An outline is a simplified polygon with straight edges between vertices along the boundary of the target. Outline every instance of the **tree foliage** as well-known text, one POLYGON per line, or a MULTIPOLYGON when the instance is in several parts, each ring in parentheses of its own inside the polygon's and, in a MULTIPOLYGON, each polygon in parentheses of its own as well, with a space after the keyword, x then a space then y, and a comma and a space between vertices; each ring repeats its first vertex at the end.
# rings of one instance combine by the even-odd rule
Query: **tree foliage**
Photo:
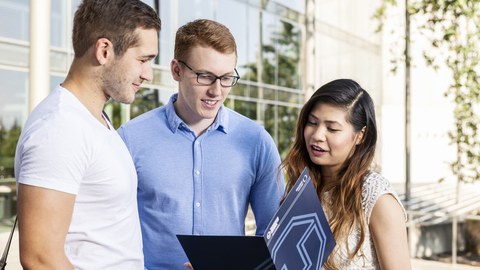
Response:
MULTIPOLYGON (((424 58, 429 66, 436 68, 441 64, 445 65, 452 73, 451 83, 445 91, 445 96, 451 99, 454 103, 454 126, 449 133, 450 142, 455 145, 457 153, 456 160, 450 164, 453 174, 457 176, 459 181, 470 182, 480 180, 480 136, 478 130, 480 123, 480 84, 478 75, 480 71, 480 0, 410 0, 408 11, 412 18, 417 17, 426 22, 421 28, 422 32, 428 37, 431 47, 424 50, 424 58), (441 54, 443 57, 435 57, 441 54)), ((386 10, 390 7, 398 4, 396 0, 383 0, 381 7, 377 10, 375 17, 383 23, 386 18, 386 10)))
POLYGON ((21 133, 21 126, 15 121, 10 129, 6 128, 0 120, 0 177, 13 177, 14 171, 14 160, 17 142, 21 133))

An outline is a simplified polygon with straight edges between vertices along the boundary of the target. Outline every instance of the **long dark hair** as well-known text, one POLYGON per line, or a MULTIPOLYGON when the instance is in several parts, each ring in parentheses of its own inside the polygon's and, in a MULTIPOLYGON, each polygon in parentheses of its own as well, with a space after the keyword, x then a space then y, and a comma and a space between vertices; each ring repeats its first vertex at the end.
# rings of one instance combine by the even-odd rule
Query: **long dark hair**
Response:
MULTIPOLYGON (((370 95, 356 82, 350 79, 339 79, 330 82, 319 88, 304 105, 300 113, 297 123, 295 140, 292 147, 281 165, 285 172, 287 184, 287 193, 292 188, 304 167, 307 167, 316 186, 319 197, 326 206, 330 225, 337 243, 345 244, 351 258, 358 252, 365 238, 366 223, 362 206, 362 185, 365 176, 368 172, 373 161, 377 138, 377 132, 374 105, 370 95), (344 109, 347 113, 347 122, 353 126, 355 132, 359 132, 364 128, 362 141, 352 149, 351 155, 345 160, 338 171, 333 175, 334 185, 329 191, 329 202, 325 201, 323 194, 324 188, 320 166, 313 163, 309 158, 304 137, 304 129, 307 123, 309 115, 317 103, 326 104, 344 109), (358 225, 361 229, 360 241, 353 251, 348 250, 348 236, 358 225)), ((326 269, 337 269, 332 255, 325 265, 326 269)))

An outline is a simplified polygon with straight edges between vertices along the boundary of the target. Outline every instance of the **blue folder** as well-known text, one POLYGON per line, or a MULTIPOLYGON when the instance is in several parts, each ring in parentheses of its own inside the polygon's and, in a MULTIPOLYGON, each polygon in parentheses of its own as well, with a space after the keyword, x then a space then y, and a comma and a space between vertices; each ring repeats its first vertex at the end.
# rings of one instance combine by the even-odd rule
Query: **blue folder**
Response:
POLYGON ((320 269, 335 246, 335 241, 307 169, 305 168, 286 198, 272 219, 263 236, 210 236, 176 235, 195 270, 237 269, 242 270, 299 270, 320 269))

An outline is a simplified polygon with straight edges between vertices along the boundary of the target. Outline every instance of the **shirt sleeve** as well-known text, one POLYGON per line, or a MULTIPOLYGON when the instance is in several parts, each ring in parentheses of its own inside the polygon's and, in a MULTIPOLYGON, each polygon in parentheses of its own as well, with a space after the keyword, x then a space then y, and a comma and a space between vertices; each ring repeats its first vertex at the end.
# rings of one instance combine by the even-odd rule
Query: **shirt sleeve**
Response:
POLYGON ((284 191, 284 185, 283 174, 279 169, 280 161, 280 157, 274 141, 266 131, 262 130, 262 133, 259 137, 259 144, 257 154, 257 172, 256 179, 250 194, 250 201, 255 218, 257 227, 256 231, 256 235, 263 235, 271 219, 279 207, 280 201, 284 191))
POLYGON ((53 119, 46 121, 40 121, 30 127, 20 139, 17 154, 19 159, 17 179, 18 183, 36 186, 56 190, 73 194, 77 194, 84 173, 89 163, 89 152, 85 135, 85 131, 79 130, 78 124, 68 124, 72 122, 65 119, 53 119))

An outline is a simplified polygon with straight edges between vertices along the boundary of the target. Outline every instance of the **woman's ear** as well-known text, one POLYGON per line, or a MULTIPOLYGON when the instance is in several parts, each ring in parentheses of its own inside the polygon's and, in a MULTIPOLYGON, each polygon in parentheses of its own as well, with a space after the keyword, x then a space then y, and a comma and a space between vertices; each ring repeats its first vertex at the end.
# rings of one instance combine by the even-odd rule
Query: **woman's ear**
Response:
POLYGON ((364 136, 366 128, 366 126, 364 126, 357 134, 355 140, 355 145, 358 145, 362 143, 363 141, 364 136))

